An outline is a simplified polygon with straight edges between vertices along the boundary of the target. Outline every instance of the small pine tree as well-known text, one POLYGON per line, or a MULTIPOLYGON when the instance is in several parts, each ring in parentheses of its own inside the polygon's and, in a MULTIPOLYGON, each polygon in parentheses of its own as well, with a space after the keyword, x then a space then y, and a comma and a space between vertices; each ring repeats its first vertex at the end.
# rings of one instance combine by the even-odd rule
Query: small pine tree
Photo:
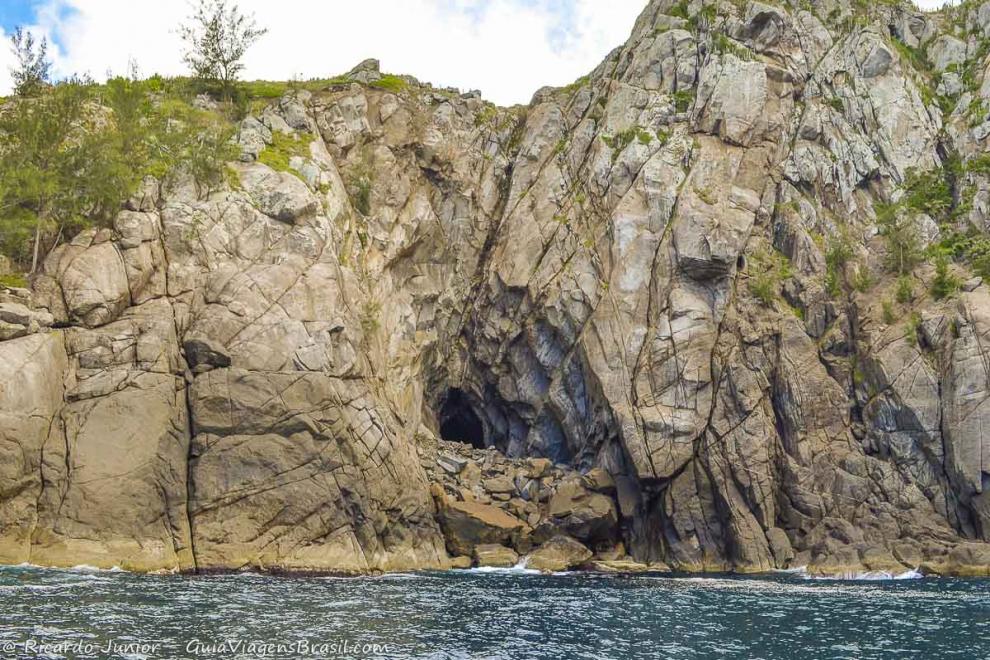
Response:
POLYGON ((4 247, 12 256, 30 259, 32 274, 36 270, 41 252, 42 236, 62 225, 76 221, 82 214, 88 196, 80 187, 88 187, 89 178, 85 175, 92 162, 77 129, 83 119, 87 94, 84 86, 72 83, 61 85, 35 99, 22 99, 13 103, 11 108, 0 117, 0 200, 8 218, 16 221, 16 225, 33 234, 33 247, 16 250, 14 245, 4 247), (30 249, 30 255, 22 254, 30 249))
POLYGON ((922 262, 923 256, 920 237, 912 219, 906 215, 897 213, 895 209, 889 212, 878 213, 880 227, 886 243, 887 249, 885 264, 888 270, 901 276, 907 275, 922 262))
POLYGON ((914 300, 914 289, 910 275, 905 275, 898 278, 897 284, 896 297, 897 302, 901 304, 908 304, 914 300))
POLYGON ((242 60, 247 50, 267 33, 267 29, 258 27, 254 17, 242 14, 236 4, 228 5, 228 0, 200 0, 188 24, 180 26, 179 33, 188 46, 183 58, 195 77, 218 87, 222 98, 228 101, 231 97, 235 83, 244 66, 242 60))
POLYGON ((39 43, 32 33, 17 27, 10 38, 11 46, 15 59, 15 65, 9 68, 13 79, 15 94, 22 97, 35 96, 50 85, 50 72, 52 64, 48 57, 47 50, 47 39, 43 37, 39 43))
POLYGON ((931 286, 931 291, 932 295, 937 301, 948 297, 952 295, 959 289, 960 283, 958 278, 949 271, 949 259, 944 255, 938 255, 935 262, 936 270, 936 275, 931 286))

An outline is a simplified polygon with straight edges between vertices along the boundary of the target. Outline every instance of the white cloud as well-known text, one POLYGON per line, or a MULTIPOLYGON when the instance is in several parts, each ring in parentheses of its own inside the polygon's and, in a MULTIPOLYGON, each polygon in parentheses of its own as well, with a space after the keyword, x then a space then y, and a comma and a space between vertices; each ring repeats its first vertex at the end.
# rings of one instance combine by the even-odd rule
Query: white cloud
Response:
MULTIPOLYGON (((623 43, 647 0, 326 0, 317 3, 310 0, 241 0, 239 4, 270 31, 247 55, 245 77, 261 79, 328 77, 345 72, 365 57, 378 57, 385 71, 411 75, 438 85, 482 90, 486 98, 502 104, 526 103, 540 86, 567 84, 594 68, 611 49, 623 43)), ((124 72, 131 57, 138 62, 142 73, 181 74, 184 70, 180 56, 182 45, 175 29, 191 10, 186 2, 159 0, 51 0, 38 19, 39 29, 55 37, 61 47, 55 56, 57 74, 87 73, 100 80, 109 71, 124 72)))

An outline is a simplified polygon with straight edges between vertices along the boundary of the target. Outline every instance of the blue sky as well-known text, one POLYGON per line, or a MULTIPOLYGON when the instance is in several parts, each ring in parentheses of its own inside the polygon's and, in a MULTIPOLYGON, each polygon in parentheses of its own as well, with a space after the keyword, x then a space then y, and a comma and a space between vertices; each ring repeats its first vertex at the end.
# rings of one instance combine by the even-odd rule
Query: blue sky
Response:
MULTIPOLYGON (((277 0, 237 0, 270 31, 247 55, 245 78, 278 79, 328 77, 341 74, 366 57, 379 58, 385 71, 412 75, 438 85, 481 90, 487 98, 503 105, 526 103, 541 85, 564 85, 592 70, 610 50, 624 42, 647 0, 277 0)), ((0 29, 7 33, 20 24, 49 37, 56 75, 88 74, 99 80, 109 72, 126 73, 129 61, 136 61, 142 74, 183 74, 182 46, 175 29, 190 12, 189 0, 0 0, 0 29)), ((0 95, 9 91, 10 52, 0 47, 0 95)), ((930 7, 942 3, 938 0, 922 0, 930 7)))
POLYGON ((34 22, 35 16, 35 3, 24 0, 6 0, 0 3, 0 24, 5 30, 10 31, 15 26, 34 22))
MULTIPOLYGON (((40 0, 0 0, 0 27, 7 33, 11 32, 18 26, 26 26, 35 25, 52 17, 58 20, 64 20, 73 11, 72 7, 60 1, 40 0)), ((57 40, 58 34, 49 35, 53 40, 57 40)))

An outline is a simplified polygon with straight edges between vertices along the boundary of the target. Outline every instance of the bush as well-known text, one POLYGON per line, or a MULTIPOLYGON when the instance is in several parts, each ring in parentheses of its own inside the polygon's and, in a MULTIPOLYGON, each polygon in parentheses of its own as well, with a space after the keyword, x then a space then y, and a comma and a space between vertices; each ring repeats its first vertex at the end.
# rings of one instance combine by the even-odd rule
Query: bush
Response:
POLYGON ((914 300, 914 293, 913 284, 910 276, 905 275, 898 278, 897 284, 896 297, 897 302, 901 304, 908 304, 914 300))
POLYGON ((906 331, 906 336, 910 343, 916 345, 920 345, 921 339, 920 329, 922 324, 922 318, 918 313, 914 312, 909 316, 906 331))
POLYGON ((682 113, 688 111, 693 103, 695 98, 695 90, 686 90, 684 91, 678 91, 673 94, 674 103, 676 111, 682 113))
POLYGON ((888 270, 902 276, 911 273, 923 260, 921 241, 913 221, 902 214, 897 213, 896 209, 888 209, 884 208, 878 215, 881 233, 885 240, 887 251, 885 258, 885 265, 888 270))
POLYGON ((0 249, 23 270, 33 272, 40 257, 59 241, 69 240, 80 230, 91 225, 108 225, 145 176, 155 176, 167 190, 181 172, 192 176, 201 190, 217 188, 224 179, 227 161, 235 159, 238 151, 230 141, 234 130, 220 115, 193 108, 181 95, 188 91, 181 81, 154 78, 143 82, 133 77, 111 79, 104 87, 73 79, 47 89, 36 98, 8 102, 0 118, 0 203, 6 211, 0 219, 0 249))
POLYGON ((882 320, 887 325, 893 325, 896 321, 897 317, 895 312, 894 305, 890 300, 886 299, 882 301, 882 320))
POLYGON ((747 283, 750 293, 767 306, 772 306, 776 298, 779 287, 787 279, 791 277, 792 273, 789 260, 782 254, 775 251, 770 254, 764 251, 759 251, 752 256, 751 263, 751 273, 747 283))
POLYGON ((0 118, 0 205, 5 210, 0 241, 6 253, 23 267, 30 261, 30 272, 34 273, 40 258, 59 235, 72 234, 90 223, 107 224, 138 180, 129 169, 121 152, 121 140, 115 127, 106 127, 91 107, 92 88, 90 84, 72 80, 45 91, 38 98, 16 100, 10 104, 0 118))
POLYGON ((826 276, 825 287, 830 297, 837 298, 841 295, 843 282, 843 271, 846 264, 853 256, 852 242, 847 235, 843 233, 830 245, 826 255, 826 276))
POLYGON ((931 286, 931 294, 937 300, 941 300, 954 294, 958 291, 960 284, 959 279, 949 271, 949 259, 944 255, 938 255, 935 262, 936 270, 936 275, 931 286))
POLYGON ((379 80, 371 82, 369 86, 394 93, 398 93, 404 90, 408 86, 408 82, 404 79, 402 77, 390 74, 384 74, 379 80))
POLYGON ((947 179, 946 173, 951 173, 951 167, 946 170, 936 170, 928 172, 920 173, 915 170, 909 170, 904 184, 905 194, 901 203, 909 209, 925 213, 936 219, 942 218, 953 207, 953 197, 951 183, 947 179))
POLYGON ((290 162, 293 157, 310 158, 310 148, 313 138, 309 137, 301 137, 295 134, 286 134, 277 130, 272 132, 272 144, 268 145, 259 155, 258 161, 277 171, 291 171, 290 162))
POLYGON ((21 274, 8 274, 6 275, 0 275, 0 286, 19 288, 28 288, 28 280, 21 274))
POLYGON ((362 176, 356 179, 354 183, 355 192, 354 195, 354 206, 361 214, 366 216, 370 213, 371 207, 370 199, 371 193, 372 183, 368 177, 362 176))

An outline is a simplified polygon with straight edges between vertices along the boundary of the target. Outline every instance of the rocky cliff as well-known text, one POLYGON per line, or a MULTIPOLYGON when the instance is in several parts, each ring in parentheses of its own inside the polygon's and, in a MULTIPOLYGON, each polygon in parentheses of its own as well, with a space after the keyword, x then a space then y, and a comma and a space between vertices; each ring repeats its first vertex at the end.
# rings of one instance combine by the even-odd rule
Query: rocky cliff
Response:
POLYGON ((625 558, 692 571, 761 571, 805 565, 826 572, 915 569, 986 574, 990 560, 990 291, 978 276, 981 240, 990 227, 989 2, 926 15, 906 4, 818 0, 773 3, 653 0, 625 43, 588 76, 563 89, 541 89, 528 107, 497 108, 478 97, 381 74, 368 62, 322 92, 291 92, 239 124, 241 158, 224 190, 204 191, 188 180, 166 190, 150 179, 109 229, 85 231, 50 254, 30 290, 5 289, 0 302, 0 561, 160 570, 262 569, 358 571, 446 567, 537 551, 548 566, 625 558))

